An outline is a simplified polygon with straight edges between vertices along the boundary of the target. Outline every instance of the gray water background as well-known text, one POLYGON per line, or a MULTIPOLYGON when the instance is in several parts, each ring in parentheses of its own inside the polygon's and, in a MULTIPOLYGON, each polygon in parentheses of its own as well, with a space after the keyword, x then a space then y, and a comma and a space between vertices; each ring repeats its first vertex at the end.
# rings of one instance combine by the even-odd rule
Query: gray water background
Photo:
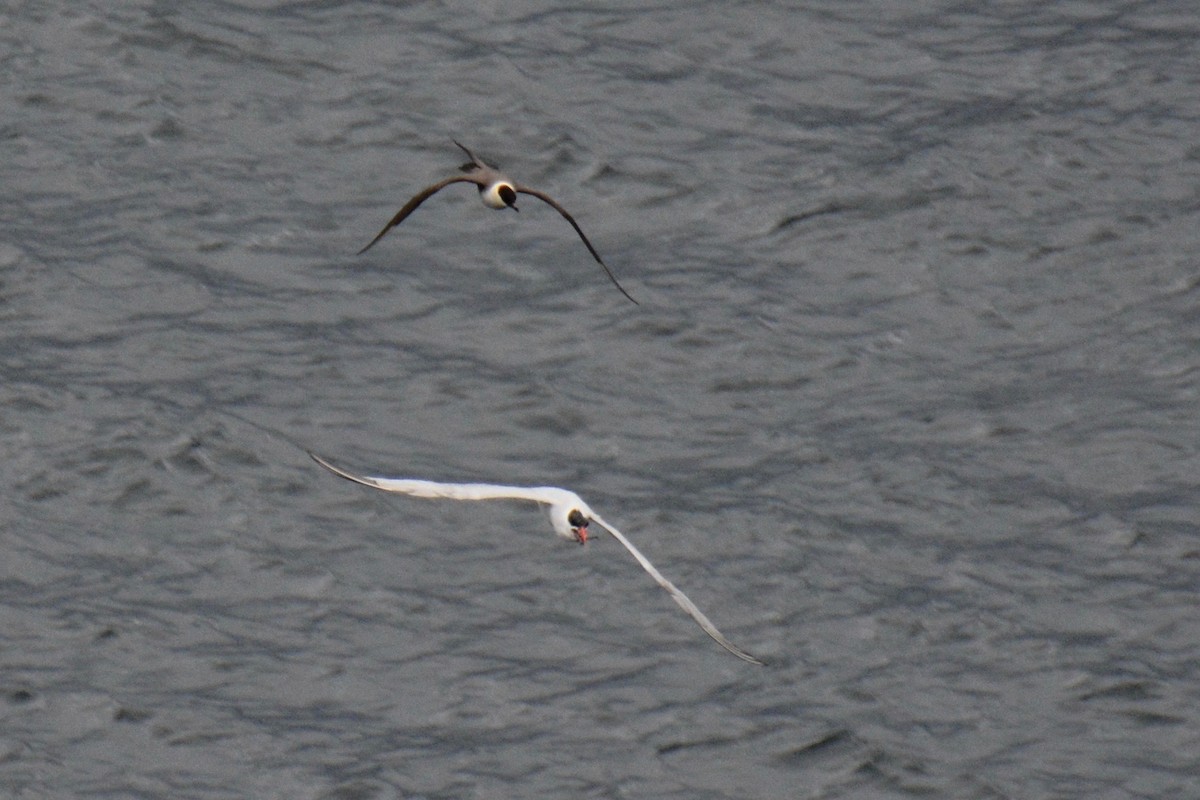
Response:
POLYGON ((1173 798, 1200 797, 1199 543, 1200 14, 1192 3, 495 3, 150 2, 12 3, 1 13, 0 474, 0 797, 31 798, 1173 798), (578 548, 552 536, 542 515, 520 504, 468 505, 385 495, 335 479, 308 461, 304 448, 374 474, 571 486, 624 531, 738 643, 771 663, 756 669, 707 640, 611 539, 578 548), (485 210, 468 186, 447 188, 365 256, 353 256, 411 193, 462 163, 451 136, 564 202, 641 307, 625 302, 555 212, 526 197, 520 215, 485 210))

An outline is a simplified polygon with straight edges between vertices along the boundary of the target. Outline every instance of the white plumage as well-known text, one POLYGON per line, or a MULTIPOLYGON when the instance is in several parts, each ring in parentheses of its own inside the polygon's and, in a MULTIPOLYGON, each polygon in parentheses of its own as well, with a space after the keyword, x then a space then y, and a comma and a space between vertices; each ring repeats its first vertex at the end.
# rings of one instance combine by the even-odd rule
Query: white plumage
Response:
POLYGON ((732 644, 683 592, 661 574, 657 569, 621 532, 598 515, 574 492, 558 487, 526 487, 473 483, 455 484, 416 479, 389 478, 355 475, 335 466, 313 453, 308 453, 316 463, 338 476, 375 489, 426 498, 441 498, 459 500, 482 500, 511 499, 532 501, 548 507, 552 527, 558 535, 584 544, 588 538, 587 527, 593 521, 624 546, 653 579, 694 619, 707 634, 728 651, 745 661, 761 666, 763 662, 732 644))

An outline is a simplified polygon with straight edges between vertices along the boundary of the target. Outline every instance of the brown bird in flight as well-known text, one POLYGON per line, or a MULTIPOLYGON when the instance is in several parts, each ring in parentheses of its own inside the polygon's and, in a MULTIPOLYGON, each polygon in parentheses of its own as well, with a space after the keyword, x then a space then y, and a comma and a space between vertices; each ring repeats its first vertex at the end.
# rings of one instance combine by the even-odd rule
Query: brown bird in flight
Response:
POLYGON ((464 151, 471 160, 460 168, 464 174, 448 177, 423 189, 406 202, 403 206, 374 238, 358 254, 366 252, 391 230, 402 222, 427 199, 445 187, 454 183, 471 183, 477 186, 482 202, 487 206, 494 209, 510 208, 519 211, 515 203, 519 194, 526 194, 538 198, 559 212, 575 230, 588 250, 620 292, 634 304, 639 304, 620 284, 583 232, 574 218, 556 201, 545 193, 514 181, 503 174, 497 168, 482 161, 463 145, 454 140, 456 145, 464 151))

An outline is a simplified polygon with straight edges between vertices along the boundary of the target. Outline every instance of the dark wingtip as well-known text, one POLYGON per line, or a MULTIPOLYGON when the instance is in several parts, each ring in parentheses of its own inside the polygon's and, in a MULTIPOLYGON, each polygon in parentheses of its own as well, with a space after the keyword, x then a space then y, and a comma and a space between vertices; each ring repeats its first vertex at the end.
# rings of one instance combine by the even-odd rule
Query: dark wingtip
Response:
POLYGON ((635 305, 640 306, 640 303, 630 295, 618 281, 605 264, 597 258, 597 260, 601 265, 613 284, 629 301, 635 305))
POLYGON ((365 246, 356 253, 356 255, 361 255, 373 247, 377 243, 390 231, 392 226, 390 224, 365 246))

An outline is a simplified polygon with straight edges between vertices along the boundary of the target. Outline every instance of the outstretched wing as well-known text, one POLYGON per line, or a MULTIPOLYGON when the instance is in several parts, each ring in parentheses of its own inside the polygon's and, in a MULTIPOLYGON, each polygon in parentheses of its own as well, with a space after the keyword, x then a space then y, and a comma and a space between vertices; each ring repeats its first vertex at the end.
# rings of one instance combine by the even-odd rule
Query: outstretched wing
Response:
POLYGON ((576 501, 577 506, 583 504, 575 494, 556 487, 528 487, 467 483, 443 483, 418 479, 392 478, 356 475, 334 465, 314 453, 309 452, 310 457, 319 465, 336 475, 359 484, 384 491, 426 498, 438 498, 462 500, 484 500, 501 499, 524 500, 547 504, 576 501))
POLYGON ((587 238, 574 218, 564 208, 548 195, 538 190, 518 184, 515 188, 517 192, 533 196, 548 204, 570 223, 594 258, 598 262, 612 282, 625 297, 635 304, 639 304, 619 283, 611 271, 603 261, 593 246, 587 238))
POLYGON ((375 237, 370 243, 356 253, 360 255, 368 250, 392 229, 398 225, 428 198, 443 188, 453 183, 460 182, 476 183, 474 179, 468 176, 452 176, 424 189, 409 200, 394 216, 375 237))
POLYGON ((626 548, 659 585, 668 592, 678 605, 684 609, 700 626, 707 634, 725 649, 743 660, 756 665, 765 665, 762 661, 749 654, 732 644, 683 592, 661 574, 647 558, 617 529, 593 514, 592 521, 601 526, 626 548))
POLYGON ((344 470, 332 464, 309 450, 308 454, 316 463, 332 473, 347 480, 366 486, 377 489, 383 489, 377 478, 366 476, 360 476, 344 470))

